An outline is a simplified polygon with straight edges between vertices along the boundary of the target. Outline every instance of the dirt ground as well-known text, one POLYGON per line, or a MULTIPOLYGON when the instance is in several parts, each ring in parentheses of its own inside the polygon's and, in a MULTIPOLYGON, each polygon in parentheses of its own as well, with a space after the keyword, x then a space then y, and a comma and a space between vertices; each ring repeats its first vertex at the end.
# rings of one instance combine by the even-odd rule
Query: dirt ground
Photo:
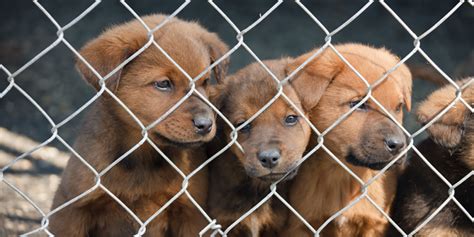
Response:
POLYGON ((43 213, 47 213, 49 211, 54 193, 60 181, 60 175, 70 155, 50 146, 43 147, 23 159, 19 160, 10 167, 10 163, 18 156, 38 146, 38 143, 24 136, 11 132, 4 128, 0 128, 0 167, 9 167, 4 174, 3 183, 0 182, 0 201, 1 205, 0 214, 0 236, 12 236, 27 232, 39 227, 42 217, 41 213, 21 195, 15 189, 20 190, 25 195, 32 200, 43 213))
MULTIPOLYGON (((83 82, 75 70, 73 54, 61 44, 15 78, 16 82, 42 106, 55 122, 60 122, 93 96, 94 90, 83 82)), ((55 27, 30 0, 0 1, 0 63, 12 73, 17 70, 57 38, 55 27)), ((324 34, 311 19, 292 1, 285 1, 277 10, 252 31, 245 35, 245 41, 262 60, 284 56, 296 56, 324 43, 324 34)), ((422 48, 449 76, 473 75, 474 50, 474 8, 466 3, 450 18, 422 41, 422 48)), ((5 97, 0 99, 0 169, 24 152, 51 136, 51 128, 43 116, 17 90, 11 90, 5 97)), ((67 150, 54 140, 47 148, 40 150, 18 162, 4 173, 4 179, 23 191, 45 212, 49 211, 54 192, 59 182, 59 176, 68 158, 67 150)), ((385 46, 402 57, 408 54, 413 47, 413 39, 377 1, 362 15, 345 29, 333 37, 333 42, 360 42, 377 46, 385 46)), ((0 182, 0 236, 15 236, 40 226, 41 214, 4 182, 0 182)), ((118 1, 103 1, 97 8, 65 33, 65 38, 77 49, 109 26, 129 20, 133 17, 118 1)), ((459 1, 405 0, 387 2, 416 34, 420 34, 433 25, 459 1)), ((319 1, 302 1, 329 30, 335 29, 368 1, 323 0, 319 1)), ((235 32, 206 1, 192 1, 178 16, 185 19, 198 21, 210 30, 218 33, 229 46, 236 45, 235 32)), ((277 1, 240 0, 236 1, 215 1, 241 30, 254 21, 277 1)), ((40 2, 63 26, 88 7, 94 1, 73 1, 49 0, 40 2)), ((167 0, 159 1, 137 0, 128 2, 140 16, 156 12, 171 13, 184 1, 167 0)), ((74 141, 83 113, 59 129, 59 134, 71 145, 74 141)), ((231 57, 231 73, 255 60, 244 50, 239 49, 231 57)), ((435 88, 433 84, 419 80, 414 82, 414 105, 435 88)), ((405 123, 409 131, 414 131, 419 127, 409 113, 405 123)), ((418 53, 407 63, 426 65, 426 61, 418 53)), ((0 71, 0 92, 7 86, 4 73, 0 71)))

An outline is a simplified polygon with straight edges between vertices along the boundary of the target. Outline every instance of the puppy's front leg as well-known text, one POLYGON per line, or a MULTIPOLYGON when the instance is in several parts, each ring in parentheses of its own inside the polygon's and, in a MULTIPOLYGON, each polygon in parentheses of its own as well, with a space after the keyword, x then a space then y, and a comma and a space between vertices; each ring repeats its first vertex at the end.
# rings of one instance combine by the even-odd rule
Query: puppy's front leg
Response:
POLYGON ((171 217, 169 221, 170 223, 170 231, 173 237, 180 237, 199 236, 199 232, 208 224, 203 215, 194 207, 189 207, 187 208, 182 208, 178 214, 173 218, 171 217))
MULTIPOLYGON (((259 237, 258 232, 257 230, 253 230, 248 226, 242 223, 233 228, 228 234, 227 236, 230 237, 259 237)), ((229 220, 230 221, 224 221, 224 226, 227 227, 229 226, 234 222, 229 220)))
POLYGON ((74 207, 70 207, 62 210, 54 214, 50 217, 50 221, 48 226, 48 230, 58 237, 84 237, 88 236, 90 225, 91 215, 87 212, 74 207))
POLYGON ((368 225, 364 226, 365 228, 360 232, 362 232, 360 236, 365 237, 382 237, 386 231, 386 229, 387 225, 380 224, 378 225, 368 225))
POLYGON ((284 228, 282 228, 282 233, 277 236, 284 237, 291 237, 296 236, 300 237, 311 236, 310 232, 306 226, 295 216, 290 216, 284 228))
MULTIPOLYGON (((89 232, 92 227, 92 213, 85 207, 101 197, 102 193, 97 191, 94 191, 54 214, 49 219, 48 229, 54 234, 59 237, 83 237, 88 236, 89 232)), ((72 158, 69 161, 66 167, 60 184, 54 198, 51 210, 53 210, 79 195, 86 190, 94 185, 93 177, 88 174, 86 169, 81 165, 79 160, 72 158)))
POLYGON ((283 233, 278 236, 285 237, 291 237, 295 236, 302 237, 309 237, 314 235, 308 230, 307 231, 307 227, 301 225, 295 228, 291 228, 283 231, 283 233))

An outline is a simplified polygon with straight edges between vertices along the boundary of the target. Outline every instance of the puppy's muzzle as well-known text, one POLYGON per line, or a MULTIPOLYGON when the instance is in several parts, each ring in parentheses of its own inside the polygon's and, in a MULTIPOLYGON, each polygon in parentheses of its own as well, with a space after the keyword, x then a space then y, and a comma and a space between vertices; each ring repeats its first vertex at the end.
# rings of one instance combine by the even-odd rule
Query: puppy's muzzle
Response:
POLYGON ((385 138, 384 137, 384 141, 385 149, 391 153, 393 155, 399 154, 402 149, 406 147, 406 138, 403 136, 389 136, 385 138))
POLYGON ((208 116, 198 115, 193 118, 192 121, 195 128, 196 133, 200 135, 205 135, 211 132, 213 124, 213 120, 209 117, 208 116))
POLYGON ((271 169, 278 165, 280 158, 280 151, 277 149, 269 149, 265 150, 259 151, 257 155, 260 162, 262 166, 268 169, 271 169))

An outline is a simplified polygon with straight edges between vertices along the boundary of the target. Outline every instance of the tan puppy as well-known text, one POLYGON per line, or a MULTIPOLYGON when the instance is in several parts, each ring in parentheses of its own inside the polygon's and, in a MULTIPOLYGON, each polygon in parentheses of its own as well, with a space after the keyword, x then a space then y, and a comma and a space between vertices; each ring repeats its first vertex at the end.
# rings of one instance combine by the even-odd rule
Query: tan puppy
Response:
MULTIPOLYGON (((181 99, 189 90, 189 81, 156 47, 152 45, 120 71, 106 81, 106 86, 120 98, 145 126, 151 124, 181 99)), ((152 146, 146 142, 101 177, 100 182, 137 215, 141 221, 145 221, 181 189, 183 179, 159 154, 152 146)), ((100 172, 130 149, 143 138, 141 129, 132 118, 112 97, 104 93, 87 114, 74 148, 94 169, 100 172)), ((148 130, 148 136, 186 175, 196 168, 205 158, 205 154, 198 146, 212 139, 215 133, 215 116, 209 106, 195 95, 191 95, 177 110, 156 126, 148 130)), ((63 237, 80 236, 130 236, 138 232, 140 225, 117 202, 99 188, 50 217, 49 230, 57 236, 63 237)), ((208 32, 196 23, 173 19, 154 34, 155 39, 163 48, 191 77, 195 77, 226 52, 227 48, 216 35, 208 32)), ((80 53, 101 75, 106 75, 123 61, 143 46, 148 40, 147 33, 137 20, 110 29, 84 46, 80 53)), ((196 236, 207 223, 199 211, 185 196, 181 196, 174 203, 147 225, 145 236, 196 236)), ((53 209, 74 198, 95 185, 94 174, 76 157, 71 157, 63 174, 62 180, 54 199, 53 209)), ((188 189, 199 204, 204 206, 207 193, 207 175, 205 169, 190 180, 188 189)), ((85 79, 96 89, 100 89, 97 77, 80 61, 77 67, 85 79)), ((143 18, 147 25, 152 28, 164 20, 166 15, 151 15, 143 18)), ((196 89, 206 96, 210 72, 196 83, 196 89)), ((225 63, 214 70, 217 80, 222 79, 226 68, 225 63)))
MULTIPOLYGON (((423 156, 452 184, 457 183, 474 169, 474 115, 462 102, 457 102, 446 113, 427 128, 430 137, 415 145, 423 156)), ((397 191, 397 195, 394 202, 391 215, 393 219, 402 229, 406 234, 410 233, 421 224, 449 198, 448 187, 427 165, 417 154, 413 153, 408 165, 400 178, 397 191)), ((463 237, 474 236, 474 224, 452 200, 429 222, 417 232, 416 236, 425 237, 431 236, 454 237, 463 237)), ((431 94, 418 108, 417 113, 421 123, 426 124, 432 120, 454 100, 457 91, 453 86, 447 85, 431 94)), ((455 189, 455 198, 472 216, 474 213, 474 202, 473 198, 474 182, 474 177, 471 176, 455 189)), ((474 83, 463 90, 462 97, 470 106, 474 106, 474 83)), ((401 234, 392 226, 386 236, 401 236, 401 234)), ((462 85, 473 78, 457 82, 462 85)))
MULTIPOLYGON (((396 157, 406 146, 406 139, 402 131, 371 99, 357 109, 347 118, 324 136, 324 145, 365 182, 372 177, 382 168, 396 157)), ((304 163, 290 190, 290 203, 316 230, 331 216, 357 198, 361 193, 361 185, 323 150, 319 149, 311 158, 304 163)), ((315 95, 304 98, 318 104, 310 113, 310 119, 320 131, 324 131, 359 102, 366 95, 367 87, 356 75, 331 49, 327 49, 319 56, 310 62, 293 80, 297 88, 302 88, 315 95)), ((323 229, 322 236, 381 236, 388 222, 365 198, 323 229)), ((337 50, 372 84, 400 60, 385 49, 378 49, 358 44, 345 44, 336 46, 337 50)), ((411 108, 411 75, 406 66, 402 65, 381 84, 372 91, 372 95, 401 123, 403 115, 403 107, 411 108)), ((383 209, 387 212, 394 196, 396 185, 396 172, 392 169, 368 187, 368 195, 383 209)), ((291 215, 284 236, 312 236, 312 234, 295 215, 291 215)), ((315 52, 311 52, 298 58, 288 70, 292 71, 315 52)), ((308 150, 317 145, 317 138, 312 138, 308 150)))
MULTIPOLYGON (((209 204, 210 215, 214 218, 226 229, 233 223, 253 207, 269 193, 271 183, 280 179, 287 173, 293 171, 278 186, 278 192, 285 197, 287 193, 287 181, 295 176, 297 166, 302 157, 309 140, 310 132, 310 127, 288 102, 280 97, 266 110, 238 132, 238 142, 242 146, 244 153, 235 145, 210 164, 210 181, 209 204)), ((277 94, 277 87, 276 83, 260 64, 254 63, 240 70, 235 74, 226 78, 225 82, 218 86, 218 96, 213 100, 227 118, 237 127, 247 120, 256 113, 277 94)), ((262 235, 273 236, 283 228, 289 210, 277 199, 271 198, 229 232, 227 236, 251 236, 256 237, 262 235)), ((231 131, 230 127, 221 121, 220 126, 223 131, 218 133, 214 142, 210 143, 212 149, 211 156, 221 149, 226 143, 231 141, 230 135, 231 131)), ((279 60, 263 61, 279 79, 286 78, 285 69, 292 59, 285 58, 279 60)), ((310 108, 311 104, 302 104, 300 98, 305 96, 298 94, 292 84, 286 84, 283 88, 284 92, 297 107, 300 111, 304 111, 303 107, 310 108)))

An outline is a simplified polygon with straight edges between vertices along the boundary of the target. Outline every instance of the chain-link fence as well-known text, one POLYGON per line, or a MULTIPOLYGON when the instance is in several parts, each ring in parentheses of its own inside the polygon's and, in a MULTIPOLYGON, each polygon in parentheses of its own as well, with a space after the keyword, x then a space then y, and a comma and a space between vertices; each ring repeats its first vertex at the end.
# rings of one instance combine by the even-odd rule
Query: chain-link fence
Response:
MULTIPOLYGON (((42 2, 34 0, 33 4, 46 16, 57 31, 57 39, 15 71, 10 71, 5 65, 0 65, 1 70, 6 76, 8 84, 0 93, 0 99, 15 91, 20 93, 47 121, 51 130, 51 136, 39 144, 21 141, 20 144, 28 144, 28 149, 15 149, 21 154, 14 157, 7 157, 8 162, 1 168, 0 177, 3 186, 19 195, 34 208, 41 217, 41 226, 27 231, 22 236, 28 236, 39 233, 51 234, 48 229, 49 218, 84 197, 98 190, 102 190, 123 208, 137 223, 140 227, 135 235, 140 236, 146 234, 148 224, 161 214, 181 196, 185 196, 190 199, 195 207, 210 224, 201 231, 201 234, 210 233, 226 236, 237 225, 271 198, 279 199, 293 215, 297 216, 314 234, 319 234, 328 224, 363 199, 367 200, 403 235, 412 236, 431 220, 449 202, 454 201, 472 221, 472 213, 468 213, 464 207, 455 199, 453 190, 474 175, 474 170, 459 182, 454 184, 449 182, 420 152, 414 145, 414 140, 443 115, 459 100, 473 112, 472 106, 462 98, 462 90, 473 84, 473 80, 460 87, 434 62, 423 48, 423 40, 460 9, 474 7, 474 1, 458 1, 434 24, 420 34, 416 34, 386 1, 368 1, 354 14, 334 29, 328 29, 318 16, 308 9, 305 2, 297 0, 293 2, 300 10, 299 14, 307 14, 316 27, 323 32, 325 36, 321 47, 285 78, 278 78, 263 62, 244 38, 281 6, 283 0, 276 1, 252 23, 245 27, 238 27, 218 1, 208 1, 208 5, 228 24, 235 33, 236 41, 223 56, 213 61, 211 65, 195 77, 190 76, 160 45, 153 37, 153 33, 158 31, 172 19, 184 11, 191 1, 185 1, 160 23, 151 27, 145 23, 140 15, 127 2, 122 0, 118 3, 141 24, 148 34, 148 41, 138 50, 105 75, 101 75, 78 51, 66 36, 67 32, 93 11, 101 5, 101 1, 95 1, 72 20, 62 25, 54 18, 55 12, 45 8, 42 2), (237 139, 240 130, 263 113, 278 99, 283 99, 295 108, 298 108, 283 91, 283 86, 297 74, 307 64, 326 50, 334 52, 359 78, 367 87, 367 94, 358 104, 323 131, 319 131, 306 117, 303 111, 296 110, 318 137, 318 144, 310 149, 300 161, 303 162, 318 150, 324 150, 360 184, 361 194, 348 205, 334 214, 322 226, 314 227, 304 219, 280 193, 276 182, 269 187, 270 191, 264 198, 226 228, 222 227, 219 222, 194 200, 193 196, 188 192, 190 179, 234 145, 239 146, 237 139), (331 152, 324 142, 325 136, 346 119, 360 106, 368 100, 374 102, 405 134, 409 139, 408 146, 392 161, 376 175, 365 182, 331 152), (449 196, 443 204, 412 232, 406 233, 367 194, 366 189, 383 175, 391 166, 411 150, 418 154, 434 173, 444 181, 449 189, 449 196), (372 91, 385 81, 390 74, 416 54, 422 56, 445 80, 456 88, 457 92, 455 99, 432 120, 414 132, 407 131, 387 109, 372 95, 372 91), (107 87, 105 82, 148 48, 156 48, 188 79, 191 90, 170 109, 150 124, 143 124, 129 108, 114 93, 113 89, 107 87), (187 175, 173 163, 173 157, 169 157, 150 139, 149 130, 159 124, 193 95, 197 95, 201 99, 232 129, 230 142, 187 175), (203 95, 195 87, 195 83, 214 68, 234 54, 237 50, 245 50, 274 80, 278 91, 270 101, 244 123, 235 126, 203 95), (360 17, 369 9, 376 6, 383 7, 393 18, 412 38, 413 47, 408 54, 404 55, 399 62, 374 83, 370 83, 337 50, 333 42, 340 33, 360 17), (64 119, 58 121, 52 118, 35 98, 17 82, 17 78, 34 64, 55 48, 64 46, 100 79, 100 89, 76 110, 64 119), (96 171, 61 135, 60 130, 99 99, 108 95, 129 114, 141 129, 143 137, 130 150, 126 151, 104 169, 96 171), (162 206, 146 219, 139 218, 133 210, 101 183, 101 178, 143 144, 150 144, 182 178, 182 188, 162 206), (39 207, 35 201, 32 193, 28 194, 8 178, 10 168, 26 159, 38 159, 38 151, 42 151, 54 142, 58 142, 75 156, 70 159, 79 159, 95 175, 95 184, 86 191, 51 210, 39 207)), ((47 159, 55 159, 66 155, 54 151, 52 155, 41 155, 47 159)), ((3 132, 0 136, 4 136, 8 132, 3 132)))

